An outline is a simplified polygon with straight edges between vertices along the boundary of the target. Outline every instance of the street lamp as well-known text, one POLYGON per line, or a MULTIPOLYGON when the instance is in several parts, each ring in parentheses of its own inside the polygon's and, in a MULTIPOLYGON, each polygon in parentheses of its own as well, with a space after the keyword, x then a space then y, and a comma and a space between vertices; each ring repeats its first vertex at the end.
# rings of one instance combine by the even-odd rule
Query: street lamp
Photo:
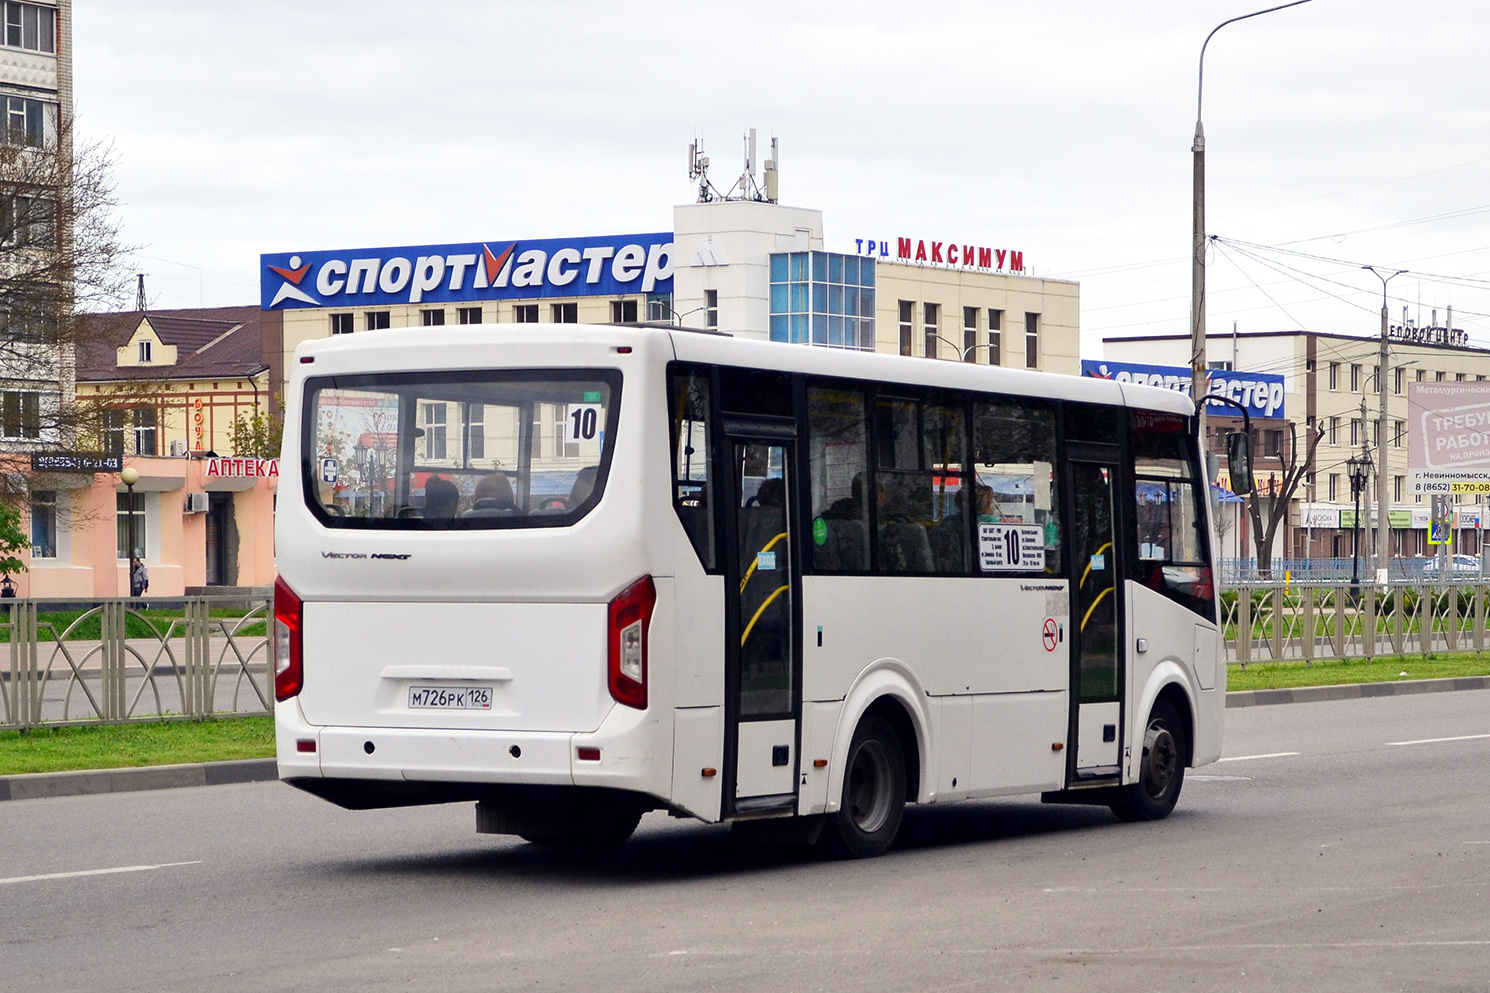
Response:
POLYGON ((972 345, 964 347, 959 346, 954 342, 939 334, 934 332, 929 332, 928 337, 937 339, 951 347, 955 353, 959 355, 961 361, 966 362, 968 354, 975 351, 979 348, 991 348, 991 345, 987 343, 975 343, 972 345))
POLYGON ((1192 397, 1196 405, 1200 438, 1205 439, 1205 406, 1203 402, 1207 389, 1204 252, 1205 248, 1204 189, 1204 137, 1201 114, 1205 49, 1212 37, 1223 27, 1236 22, 1304 3, 1310 0, 1294 0, 1290 2, 1223 21, 1207 35, 1200 52, 1197 92, 1197 120, 1192 148, 1193 158, 1192 297, 1191 305, 1192 379, 1192 397))
POLYGON ((1359 560, 1360 504, 1360 496, 1370 477, 1373 462, 1367 452, 1349 458, 1346 462, 1355 510, 1352 531, 1353 564, 1352 569, 1352 596, 1359 595, 1359 560))
POLYGON ((1388 580, 1390 524, 1389 517, 1388 466, 1387 448, 1388 444, 1388 341, 1389 321, 1387 297, 1387 284, 1393 278, 1407 271, 1401 270, 1385 273, 1370 265, 1364 265, 1363 269, 1369 270, 1381 280, 1383 293, 1380 328, 1378 385, 1379 402, 1378 427, 1380 462, 1377 468, 1377 491, 1378 519, 1376 531, 1377 583, 1384 586, 1388 580))
MULTIPOLYGON (((134 503, 133 499, 134 487, 140 478, 138 470, 131 466, 123 469, 120 475, 121 481, 125 484, 127 491, 127 499, 126 504, 128 516, 127 529, 127 559, 132 559, 136 554, 136 541, 134 503)), ((133 581, 133 561, 129 565, 129 581, 132 587, 133 581)))

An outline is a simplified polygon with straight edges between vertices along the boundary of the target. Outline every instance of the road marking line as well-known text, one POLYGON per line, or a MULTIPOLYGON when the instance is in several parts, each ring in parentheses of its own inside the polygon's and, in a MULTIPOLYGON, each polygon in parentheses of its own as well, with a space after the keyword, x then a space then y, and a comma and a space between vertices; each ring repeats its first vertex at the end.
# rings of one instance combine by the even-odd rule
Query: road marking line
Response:
POLYGON ((1470 740, 1485 739, 1490 738, 1490 734, 1476 734, 1471 735, 1393 742, 1388 742, 1388 746, 1397 746, 1470 740))
POLYGON ((1192 774, 1186 777, 1186 781, 1197 782, 1234 781, 1251 781, 1252 777, 1225 775, 1203 774, 1192 774))
POLYGON ((1302 754, 1298 752, 1280 752, 1278 753, 1271 753, 1241 756, 1225 757, 1218 759, 1218 762, 1228 762, 1296 756, 1302 754))
POLYGON ((187 862, 169 863, 157 865, 139 865, 35 875, 4 878, 0 878, 0 885, 81 877, 145 871, 169 867, 201 864, 202 860, 196 860, 187 862))

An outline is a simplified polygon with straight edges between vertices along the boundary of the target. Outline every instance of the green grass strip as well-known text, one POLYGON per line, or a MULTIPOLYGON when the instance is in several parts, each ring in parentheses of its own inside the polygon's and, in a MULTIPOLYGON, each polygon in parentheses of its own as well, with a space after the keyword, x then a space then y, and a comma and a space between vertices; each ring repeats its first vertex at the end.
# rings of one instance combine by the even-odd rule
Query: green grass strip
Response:
POLYGON ((203 721, 147 722, 90 726, 44 727, 20 731, 0 731, 0 775, 99 769, 272 757, 275 753, 273 717, 268 715, 203 721))
POLYGON ((1380 657, 1370 660, 1359 658, 1316 660, 1311 665, 1298 661, 1249 663, 1244 670, 1239 664, 1228 665, 1227 690, 1233 691, 1401 681, 1469 676, 1490 675, 1490 654, 1479 656, 1472 652, 1380 657))

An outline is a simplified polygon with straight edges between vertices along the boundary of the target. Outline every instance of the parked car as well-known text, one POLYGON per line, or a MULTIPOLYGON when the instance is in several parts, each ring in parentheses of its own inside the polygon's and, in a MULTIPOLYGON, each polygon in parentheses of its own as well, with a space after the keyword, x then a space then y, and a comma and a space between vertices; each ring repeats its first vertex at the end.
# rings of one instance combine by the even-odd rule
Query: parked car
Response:
MULTIPOLYGON (((1480 560, 1475 556, 1463 554, 1451 555, 1449 566, 1443 570, 1449 578, 1462 579, 1481 576, 1483 572, 1480 560)), ((1441 560, 1433 557, 1425 562, 1421 571, 1422 578, 1426 580, 1436 580, 1440 578, 1441 560)))

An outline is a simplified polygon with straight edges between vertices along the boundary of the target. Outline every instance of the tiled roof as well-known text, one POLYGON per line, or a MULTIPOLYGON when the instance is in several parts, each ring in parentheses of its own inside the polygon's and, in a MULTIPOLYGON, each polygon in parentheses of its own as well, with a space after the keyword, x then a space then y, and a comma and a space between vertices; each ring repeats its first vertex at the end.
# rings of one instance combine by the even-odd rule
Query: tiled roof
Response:
POLYGON ((268 369, 263 357, 261 335, 261 309, 256 305, 231 307, 159 310, 79 315, 77 378, 80 382, 100 381, 222 378, 250 376, 268 369), (176 364, 121 368, 117 363, 117 347, 126 344, 139 326, 141 319, 146 317, 162 343, 178 347, 176 364))

